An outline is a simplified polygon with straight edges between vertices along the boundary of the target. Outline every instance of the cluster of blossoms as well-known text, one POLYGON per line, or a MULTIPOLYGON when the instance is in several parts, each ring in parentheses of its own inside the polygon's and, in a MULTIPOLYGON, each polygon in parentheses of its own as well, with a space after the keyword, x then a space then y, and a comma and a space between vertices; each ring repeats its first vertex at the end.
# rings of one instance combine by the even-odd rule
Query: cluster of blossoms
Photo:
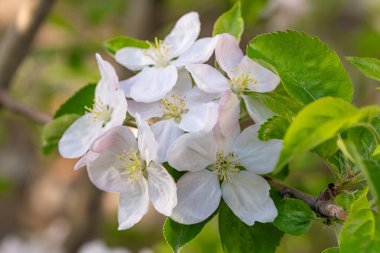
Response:
POLYGON ((280 140, 260 141, 257 134, 260 123, 265 120, 248 94, 254 92, 269 92, 274 90, 280 82, 279 77, 243 54, 235 37, 225 34, 199 39, 200 25, 198 13, 191 12, 180 18, 171 32, 164 40, 156 40, 146 49, 126 46, 115 54, 115 60, 132 71, 139 71, 136 75, 120 82, 113 67, 97 55, 101 78, 96 88, 94 106, 66 130, 59 143, 59 150, 62 156, 68 158, 81 158, 74 168, 87 167, 90 180, 99 188, 108 192, 119 192, 119 229, 127 229, 137 223, 147 211, 150 200, 157 211, 182 224, 195 224, 207 219, 218 207, 222 198, 236 216, 249 226, 257 222, 272 222, 277 215, 277 210, 269 194, 269 185, 260 175, 270 173, 276 164, 282 144, 280 140), (255 123, 241 131, 239 120, 241 113, 241 104, 245 104, 248 113, 255 123), (175 169, 184 173, 176 183, 162 164, 168 164, 175 169), (128 115, 135 120, 138 129, 136 135, 124 124, 128 115), (220 71, 206 64, 214 52, 220 71))

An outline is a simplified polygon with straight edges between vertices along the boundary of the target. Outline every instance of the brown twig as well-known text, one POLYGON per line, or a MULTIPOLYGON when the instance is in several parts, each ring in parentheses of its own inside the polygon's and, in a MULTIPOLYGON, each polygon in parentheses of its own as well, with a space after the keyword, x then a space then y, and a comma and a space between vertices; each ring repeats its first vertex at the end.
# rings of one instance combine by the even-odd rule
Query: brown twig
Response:
POLYGON ((0 92, 0 105, 6 108, 11 111, 34 121, 38 123, 45 124, 51 121, 51 117, 50 116, 46 114, 33 109, 11 98, 8 94, 4 92, 0 92))
POLYGON ((9 27, 0 45, 0 89, 7 90, 10 85, 11 80, 19 66, 25 57, 32 42, 40 26, 48 14, 55 0, 24 0, 14 22, 9 27))
POLYGON ((334 184, 329 184, 327 188, 318 196, 314 196, 304 193, 292 188, 282 184, 277 181, 267 178, 270 185, 282 194, 282 196, 287 197, 294 198, 302 200, 309 205, 314 212, 318 215, 322 217, 333 218, 341 220, 346 220, 347 214, 343 209, 343 208, 331 202, 335 197, 339 194, 334 184))

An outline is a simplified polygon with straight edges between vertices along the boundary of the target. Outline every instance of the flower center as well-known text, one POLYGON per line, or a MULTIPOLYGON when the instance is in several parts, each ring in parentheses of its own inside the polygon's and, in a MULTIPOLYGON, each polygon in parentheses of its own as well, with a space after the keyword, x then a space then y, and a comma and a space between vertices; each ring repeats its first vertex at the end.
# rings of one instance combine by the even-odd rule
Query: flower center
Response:
POLYGON ((85 110, 93 115, 93 118, 94 122, 99 121, 103 122, 103 126, 111 120, 111 118, 113 110, 109 105, 105 104, 100 100, 95 100, 93 107, 94 108, 85 107, 85 110))
MULTIPOLYGON (((250 90, 248 86, 253 83, 253 84, 257 83, 257 80, 254 78, 250 76, 250 72, 240 71, 235 77, 231 78, 231 84, 230 82, 231 89, 234 93, 240 95, 242 92, 250 90)), ((237 72, 237 69, 233 69, 232 72, 237 72)))
POLYGON ((161 110, 163 114, 163 118, 166 119, 173 119, 178 123, 181 121, 182 115, 186 113, 189 110, 185 108, 185 99, 179 95, 177 94, 173 94, 168 98, 161 99, 161 110))
POLYGON ((154 43, 148 42, 150 44, 150 48, 149 49, 145 51, 146 56, 147 56, 152 59, 157 67, 165 67, 169 65, 170 61, 169 56, 171 49, 171 45, 168 44, 161 40, 158 40, 158 38, 155 38, 155 42, 154 43))
POLYGON ((139 152, 133 149, 127 152, 125 151, 122 152, 116 156, 117 160, 115 163, 114 167, 118 170, 122 178, 126 180, 133 182, 137 180, 146 173, 146 165, 145 161, 141 159, 139 152))
POLYGON ((218 151, 216 154, 216 161, 213 166, 214 170, 214 172, 218 175, 220 180, 224 181, 228 179, 229 180, 231 180, 231 176, 232 176, 240 171, 240 163, 238 159, 238 156, 233 152, 226 154, 225 155, 223 151, 218 151))

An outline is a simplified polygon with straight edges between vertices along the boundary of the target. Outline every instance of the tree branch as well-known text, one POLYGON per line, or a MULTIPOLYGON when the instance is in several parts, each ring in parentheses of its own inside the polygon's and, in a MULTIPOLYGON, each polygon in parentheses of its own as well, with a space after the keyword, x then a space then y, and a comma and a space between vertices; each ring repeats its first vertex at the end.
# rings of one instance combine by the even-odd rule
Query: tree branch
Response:
POLYGON ((0 90, 7 90, 10 85, 11 80, 19 66, 23 60, 40 26, 48 14, 55 0, 24 0, 20 10, 19 11, 13 24, 9 26, 7 31, 0 46, 0 90))
POLYGON ((38 123, 45 124, 51 121, 51 117, 48 115, 33 109, 12 99, 6 92, 0 92, 0 105, 4 106, 4 107, 13 112, 23 116, 34 121, 38 123))
POLYGON ((282 194, 282 196, 287 197, 294 198, 302 200, 309 205, 314 212, 318 215, 322 217, 333 218, 341 220, 345 220, 348 214, 343 210, 343 208, 330 202, 339 194, 334 184, 329 184, 325 190, 321 192, 319 196, 314 196, 304 193, 292 188, 282 184, 275 180, 266 178, 271 186, 282 194))

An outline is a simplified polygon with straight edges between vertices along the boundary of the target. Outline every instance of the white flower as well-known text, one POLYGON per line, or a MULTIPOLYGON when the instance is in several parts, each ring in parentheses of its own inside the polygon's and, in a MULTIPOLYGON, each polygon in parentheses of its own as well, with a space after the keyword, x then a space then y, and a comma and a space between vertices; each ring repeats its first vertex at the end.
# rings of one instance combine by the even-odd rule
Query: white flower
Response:
POLYGON ((149 198, 157 211, 167 216, 170 216, 174 207, 177 203, 175 182, 163 166, 156 162, 158 145, 148 124, 137 115, 136 116, 138 127, 137 142, 130 128, 122 126, 118 126, 111 129, 104 135, 95 141, 93 147, 92 152, 97 153, 97 158, 88 164, 88 173, 91 181, 99 188, 108 192, 120 192, 119 199, 119 211, 118 215, 119 223, 119 229, 128 229, 138 222, 148 210, 149 198))
POLYGON ((171 32, 163 41, 156 39, 148 49, 144 49, 132 47, 127 47, 117 51, 115 58, 119 63, 131 70, 137 71, 142 70, 141 72, 131 78, 121 82, 121 86, 124 88, 126 96, 134 99, 135 101, 148 103, 160 100, 168 94, 177 82, 178 74, 177 69, 191 63, 202 63, 207 61, 213 53, 217 41, 217 37, 207 38, 203 38, 196 41, 200 31, 200 26, 199 15, 194 11, 183 16, 179 19, 171 32))
POLYGON ((133 116, 138 113, 145 120, 152 119, 156 121, 151 127, 159 145, 159 161, 163 162, 167 160, 167 150, 173 141, 186 132, 210 132, 216 123, 218 114, 218 103, 214 102, 215 95, 206 93, 196 87, 192 88, 192 82, 189 74, 186 70, 179 71, 179 78, 176 85, 171 92, 159 101, 151 103, 143 103, 130 100, 128 110, 133 116))
POLYGON ((214 68, 209 65, 203 64, 190 64, 185 67, 191 74, 195 82, 201 90, 212 93, 223 92, 229 90, 238 96, 243 98, 246 104, 248 112, 255 122, 263 122, 269 117, 273 116, 273 113, 267 109, 262 107, 257 101, 254 101, 244 94, 247 92, 257 92, 261 93, 270 92, 274 90, 280 82, 280 78, 275 74, 269 70, 255 62, 248 57, 244 56, 235 37, 228 34, 223 34, 219 36, 217 45, 215 51, 216 60, 223 71, 227 74, 228 78, 214 68))
POLYGON ((93 141, 109 129, 114 126, 122 125, 126 117, 127 109, 127 101, 122 90, 118 90, 118 78, 115 71, 111 65, 102 59, 97 53, 96 57, 101 75, 101 79, 97 85, 95 92, 95 96, 93 108, 89 109, 87 113, 73 123, 65 132, 59 142, 58 147, 61 155, 66 158, 77 158, 83 156, 90 147, 93 141))
POLYGON ((272 140, 263 143, 257 138, 258 125, 254 125, 247 128, 240 133, 239 127, 236 122, 239 115, 239 100, 229 92, 221 99, 224 107, 219 118, 218 123, 213 132, 209 133, 190 133, 182 135, 170 147, 168 153, 168 161, 171 166, 180 171, 189 171, 177 181, 178 204, 174 209, 171 217, 176 221, 183 224, 196 224, 206 219, 218 208, 221 196, 237 217, 248 225, 253 225, 255 221, 264 222, 272 222, 277 215, 277 210, 269 194, 269 186, 265 179, 258 175, 265 174, 272 171, 277 161, 282 145, 282 141, 272 140))

